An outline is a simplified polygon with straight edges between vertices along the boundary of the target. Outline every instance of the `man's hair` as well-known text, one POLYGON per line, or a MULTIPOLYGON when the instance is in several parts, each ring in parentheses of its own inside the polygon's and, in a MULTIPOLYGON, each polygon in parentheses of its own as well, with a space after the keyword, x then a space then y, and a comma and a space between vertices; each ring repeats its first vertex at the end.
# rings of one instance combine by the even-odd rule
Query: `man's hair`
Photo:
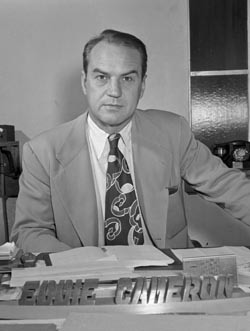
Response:
POLYGON ((142 65, 142 78, 144 77, 147 71, 147 53, 145 44, 139 39, 133 35, 126 33, 110 29, 106 29, 97 36, 89 40, 85 46, 83 52, 83 69, 86 76, 88 68, 89 61, 89 57, 91 52, 95 45, 102 41, 113 44, 120 45, 128 47, 135 49, 140 53, 142 65))

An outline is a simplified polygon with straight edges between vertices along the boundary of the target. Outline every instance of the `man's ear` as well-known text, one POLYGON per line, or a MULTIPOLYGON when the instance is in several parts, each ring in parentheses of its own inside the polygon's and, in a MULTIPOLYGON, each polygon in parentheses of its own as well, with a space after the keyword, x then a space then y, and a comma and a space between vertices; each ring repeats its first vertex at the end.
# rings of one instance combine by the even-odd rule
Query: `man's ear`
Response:
POLYGON ((82 89, 84 94, 86 95, 86 75, 84 71, 82 71, 81 76, 81 83, 82 89))
POLYGON ((147 76, 145 75, 142 80, 141 90, 140 97, 141 99, 143 97, 146 86, 146 80, 147 76))

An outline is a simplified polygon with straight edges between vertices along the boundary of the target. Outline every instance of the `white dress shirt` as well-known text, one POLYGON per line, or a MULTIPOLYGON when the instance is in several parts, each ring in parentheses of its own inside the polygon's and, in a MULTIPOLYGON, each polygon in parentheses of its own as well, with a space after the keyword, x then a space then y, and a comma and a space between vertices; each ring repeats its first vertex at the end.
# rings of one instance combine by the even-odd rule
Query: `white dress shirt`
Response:
MULTIPOLYGON (((93 121, 89 115, 87 121, 87 137, 89 146, 91 163, 92 165, 94 181, 96 193, 98 209, 98 227, 99 237, 98 242, 99 246, 104 246, 104 230, 105 208, 106 180, 106 171, 107 171, 109 148, 110 150, 108 139, 109 134, 99 128, 93 121)), ((119 139, 118 147, 126 159, 130 170, 134 186, 136 191, 134 174, 133 159, 131 136, 131 129, 132 123, 131 121, 120 131, 121 139, 119 139)), ((144 244, 151 244, 151 241, 148 235, 145 227, 144 220, 142 220, 142 224, 144 236, 144 244)))

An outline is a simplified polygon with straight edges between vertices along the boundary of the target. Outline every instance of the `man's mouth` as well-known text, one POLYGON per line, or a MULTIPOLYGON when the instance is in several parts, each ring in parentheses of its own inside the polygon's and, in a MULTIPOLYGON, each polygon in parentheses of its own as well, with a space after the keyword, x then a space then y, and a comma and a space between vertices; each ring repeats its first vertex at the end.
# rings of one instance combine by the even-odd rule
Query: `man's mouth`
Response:
POLYGON ((114 109, 121 109, 123 106, 119 104, 105 104, 103 105, 105 108, 114 109))

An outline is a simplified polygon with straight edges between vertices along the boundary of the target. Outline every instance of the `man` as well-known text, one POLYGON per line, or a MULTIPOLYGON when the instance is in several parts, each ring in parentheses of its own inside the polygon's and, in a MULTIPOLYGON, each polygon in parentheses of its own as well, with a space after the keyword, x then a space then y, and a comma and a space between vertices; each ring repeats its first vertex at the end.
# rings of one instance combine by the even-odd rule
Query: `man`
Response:
POLYGON ((227 168, 220 159, 213 156, 207 147, 195 140, 186 121, 180 116, 166 111, 150 110, 142 111, 136 108, 139 100, 143 95, 145 87, 147 64, 147 55, 145 45, 134 36, 113 30, 105 30, 98 36, 89 41, 85 47, 83 57, 82 87, 89 104, 88 111, 74 120, 42 134, 25 144, 23 152, 23 170, 20 180, 20 189, 16 211, 16 220, 12 230, 11 239, 26 251, 38 252, 55 252, 80 246, 121 244, 153 244, 160 248, 169 247, 186 247, 190 244, 182 201, 182 180, 186 181, 208 200, 225 205, 225 209, 237 219, 250 226, 250 183, 240 171, 227 168), (120 179, 124 174, 127 182, 119 183, 120 179), (117 166, 116 171, 112 170, 112 166, 117 166))

